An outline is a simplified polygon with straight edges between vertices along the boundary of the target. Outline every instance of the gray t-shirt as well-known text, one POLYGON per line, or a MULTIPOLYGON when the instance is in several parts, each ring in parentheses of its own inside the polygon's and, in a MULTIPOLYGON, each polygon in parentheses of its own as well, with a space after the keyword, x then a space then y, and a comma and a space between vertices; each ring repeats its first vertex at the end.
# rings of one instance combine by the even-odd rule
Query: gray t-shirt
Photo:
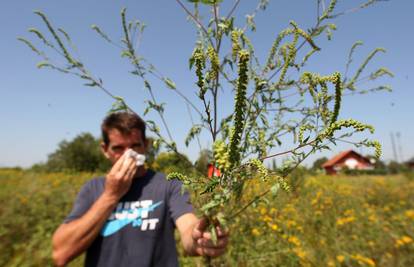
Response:
MULTIPOLYGON (((167 181, 164 174, 154 172, 149 170, 144 177, 138 177, 133 180, 130 190, 122 197, 115 210, 110 216, 98 236, 86 252, 85 266, 178 266, 178 262, 174 236, 175 221, 183 214, 194 211, 189 201, 188 193, 181 194, 182 183, 176 180, 167 181)), ((105 177, 100 177, 91 180, 85 184, 79 193, 71 212, 63 223, 67 223, 82 216, 103 192, 105 184, 105 177)))

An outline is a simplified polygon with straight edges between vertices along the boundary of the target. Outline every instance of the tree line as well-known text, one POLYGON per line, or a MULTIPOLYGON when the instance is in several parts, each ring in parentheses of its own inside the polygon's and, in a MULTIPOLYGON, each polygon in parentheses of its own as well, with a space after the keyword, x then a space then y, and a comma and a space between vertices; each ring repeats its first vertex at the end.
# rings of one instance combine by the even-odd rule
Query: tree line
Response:
MULTIPOLYGON (((59 143, 57 148, 53 153, 49 154, 46 162, 33 165, 31 169, 35 171, 54 172, 66 171, 73 172, 105 172, 110 169, 111 164, 104 156, 100 150, 101 139, 95 137, 90 133, 81 133, 71 140, 64 140, 59 143)), ((169 152, 160 152, 159 148, 150 145, 148 149, 146 163, 149 168, 166 173, 177 172, 185 170, 192 174, 207 175, 208 165, 213 159, 212 151, 205 149, 201 150, 197 159, 193 164, 186 156, 182 157, 177 156, 177 154, 169 152)), ((374 166, 375 170, 379 170, 389 174, 395 174, 407 171, 406 164, 394 161, 386 162, 376 158, 374 166)), ((301 166, 299 173, 319 173, 323 171, 322 165, 329 159, 326 157, 320 157, 315 160, 312 165, 308 167, 301 166)), ((269 164, 268 168, 274 171, 280 169, 277 165, 274 159, 269 164)), ((154 140, 149 136, 149 145, 154 140)))
MULTIPOLYGON (((35 164, 30 168, 35 171, 52 172, 59 172, 63 171, 74 172, 105 172, 110 169, 111 164, 104 156, 100 149, 101 139, 95 137, 90 133, 81 133, 71 140, 64 140, 59 143, 57 148, 53 153, 49 154, 46 162, 35 164)), ((150 145, 148 149, 146 163, 149 168, 166 173, 175 172, 186 170, 190 172, 203 174, 207 173, 207 166, 212 159, 212 152, 208 150, 202 150, 198 158, 194 164, 185 156, 178 156, 177 154, 168 152, 160 152, 159 148, 150 145)), ((153 140, 150 136, 148 142, 151 144, 153 140)))

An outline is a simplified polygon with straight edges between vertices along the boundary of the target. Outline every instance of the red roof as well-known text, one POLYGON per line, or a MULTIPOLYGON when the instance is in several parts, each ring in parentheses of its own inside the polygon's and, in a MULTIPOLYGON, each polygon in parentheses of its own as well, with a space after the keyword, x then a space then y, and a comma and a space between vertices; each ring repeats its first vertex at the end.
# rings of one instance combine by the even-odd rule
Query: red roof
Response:
POLYGON ((368 162, 370 162, 369 159, 368 159, 365 157, 352 150, 347 150, 340 153, 324 163, 322 166, 324 168, 328 167, 332 167, 333 166, 344 158, 350 155, 351 154, 355 154, 368 162))

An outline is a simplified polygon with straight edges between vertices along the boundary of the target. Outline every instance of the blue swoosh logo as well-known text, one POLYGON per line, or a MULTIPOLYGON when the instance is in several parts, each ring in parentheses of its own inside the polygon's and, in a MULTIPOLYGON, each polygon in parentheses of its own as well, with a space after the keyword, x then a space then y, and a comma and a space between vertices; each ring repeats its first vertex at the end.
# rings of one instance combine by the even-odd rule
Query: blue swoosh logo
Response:
POLYGON ((131 223, 133 227, 141 226, 142 222, 142 218, 141 217, 142 213, 147 211, 150 212, 154 210, 160 205, 162 204, 162 200, 146 208, 142 208, 128 209, 127 212, 131 214, 136 213, 137 217, 133 219, 128 218, 122 219, 117 219, 110 221, 106 223, 101 231, 101 235, 105 237, 113 234, 121 229, 127 225, 131 223))

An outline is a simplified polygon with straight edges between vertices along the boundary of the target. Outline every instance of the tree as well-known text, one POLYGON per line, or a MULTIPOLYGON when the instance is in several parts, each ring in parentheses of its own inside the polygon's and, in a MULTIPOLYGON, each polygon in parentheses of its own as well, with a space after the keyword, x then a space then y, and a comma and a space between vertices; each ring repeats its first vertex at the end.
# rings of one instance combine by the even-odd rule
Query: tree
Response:
POLYGON ((403 172, 407 169, 407 166, 396 161, 392 160, 387 165, 388 172, 391 174, 397 174, 403 172))
POLYGON ((192 164, 188 159, 188 158, 182 155, 180 156, 175 153, 162 152, 155 159, 154 163, 152 165, 153 169, 167 174, 175 172, 180 172, 185 173, 188 175, 194 174, 193 173, 194 168, 192 164))
POLYGON ((213 162, 213 153, 212 151, 207 149, 204 149, 200 151, 199 156, 194 165, 195 165, 196 170, 201 174, 204 175, 206 175, 208 170, 208 164, 213 162))
POLYGON ((68 141, 65 140, 59 143, 57 150, 48 156, 48 159, 44 167, 48 171, 60 171, 64 170, 77 171, 86 171, 90 172, 101 171, 106 171, 110 166, 110 164, 100 151, 100 141, 96 139, 89 133, 81 133, 72 140, 68 141))
POLYGON ((312 166, 312 169, 315 170, 319 170, 321 169, 323 164, 327 161, 328 161, 328 158, 326 157, 321 157, 323 158, 319 158, 315 160, 312 166))
POLYGON ((386 168, 386 164, 381 159, 377 158, 373 155, 369 155, 367 156, 366 156, 374 166, 375 169, 378 170, 385 170, 386 168))
POLYGON ((155 139, 151 137, 147 137, 148 146, 147 149, 146 155, 146 159, 145 164, 146 162, 147 167, 152 168, 155 160, 157 156, 160 152, 160 147, 156 145, 156 140, 153 140, 155 139))

